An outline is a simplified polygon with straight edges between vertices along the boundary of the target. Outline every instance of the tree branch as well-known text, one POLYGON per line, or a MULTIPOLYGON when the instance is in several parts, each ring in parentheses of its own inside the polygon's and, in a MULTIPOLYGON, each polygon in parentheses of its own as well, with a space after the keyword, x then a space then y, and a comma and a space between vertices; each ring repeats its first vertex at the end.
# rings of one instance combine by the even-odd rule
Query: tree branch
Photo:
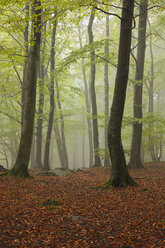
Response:
POLYGON ((104 13, 110 15, 112 15, 118 17, 121 21, 122 19, 119 15, 114 13, 110 13, 98 7, 93 7, 98 10, 99 10, 104 13))

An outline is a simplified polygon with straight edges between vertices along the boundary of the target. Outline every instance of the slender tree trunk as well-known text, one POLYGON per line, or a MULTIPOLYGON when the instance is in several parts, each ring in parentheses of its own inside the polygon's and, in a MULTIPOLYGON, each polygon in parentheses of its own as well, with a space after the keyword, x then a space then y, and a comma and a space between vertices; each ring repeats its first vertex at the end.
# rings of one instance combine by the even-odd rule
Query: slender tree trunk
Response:
MULTIPOLYGON (((149 113, 153 114, 154 110, 153 96, 154 88, 154 59, 152 45, 152 38, 150 34, 150 42, 149 40, 150 49, 151 65, 151 77, 149 81, 149 91, 148 89, 149 97, 149 113)), ((153 161, 157 161, 157 160, 154 147, 154 139, 155 139, 153 134, 152 133, 153 125, 152 120, 149 124, 149 128, 150 132, 149 137, 149 147, 152 160, 153 161)), ((151 25, 148 19, 149 30, 150 28, 150 32, 151 34, 151 25)))
POLYGON ((56 141, 58 153, 61 166, 61 168, 65 169, 65 163, 63 155, 62 143, 61 138, 60 132, 58 124, 58 120, 55 116, 54 125, 54 130, 56 141))
MULTIPOLYGON (((109 72, 108 68, 108 64, 109 63, 105 62, 104 69, 104 83, 105 101, 105 127, 104 131, 105 143, 105 151, 104 166, 106 166, 110 167, 110 161, 108 147, 108 126, 109 108, 109 83, 108 72, 109 72)), ((109 15, 106 15, 106 36, 107 40, 106 41, 104 51, 105 49, 105 56, 108 56, 109 54, 109 15)))
POLYGON ((29 37, 28 39, 29 33, 29 4, 26 4, 25 9, 26 19, 26 23, 24 33, 24 40, 25 52, 25 56, 27 56, 27 57, 24 62, 23 71, 22 89, 21 106, 22 107, 21 112, 21 132, 23 128, 23 116, 25 100, 25 86, 26 74, 28 59, 27 60, 28 56, 28 47, 29 37))
MULTIPOLYGON (((95 75, 96 71, 95 64, 95 54, 94 49, 92 49, 91 54, 91 76, 90 80, 91 86, 91 92, 92 110, 92 117, 93 131, 93 135, 94 153, 94 159, 95 157, 94 165, 95 167, 101 165, 101 161, 99 153, 99 137, 98 128, 97 111, 96 95, 95 90, 95 75)), ((88 26, 89 44, 91 45, 93 42, 93 34, 92 29, 94 18, 94 12, 93 14, 94 9, 92 7, 92 11, 91 13, 89 22, 88 26)))
POLYGON ((55 78, 54 74, 55 66, 55 44, 56 28, 57 26, 56 15, 54 16, 55 20, 53 26, 52 34, 51 49, 51 63, 50 80, 50 89, 49 87, 50 93, 50 108, 48 124, 46 139, 45 147, 44 160, 44 170, 50 170, 49 160, 50 148, 51 136, 53 123, 54 111, 54 82, 55 78))
POLYGON ((105 185, 105 189, 106 188, 112 185, 113 186, 120 186, 120 187, 128 185, 136 185, 135 181, 130 176, 126 166, 126 162, 122 143, 121 136, 121 129, 124 109, 126 94, 127 84, 128 80, 129 66, 130 53, 131 43, 132 23, 134 6, 134 0, 123 0, 123 4, 121 21, 119 46, 118 61, 117 71, 115 85, 113 100, 111 109, 109 125, 108 132, 108 142, 110 154, 111 158, 112 166, 111 176, 109 180, 105 185))
POLYGON ((27 63, 27 67, 25 81, 25 100, 23 116, 23 124, 20 142, 19 149, 17 157, 15 164, 13 168, 9 173, 9 174, 22 177, 29 177, 28 167, 30 158, 31 147, 32 143, 33 132, 35 112, 36 94, 36 90, 37 74, 40 51, 41 24, 41 1, 37 0, 34 0, 32 7, 32 36, 31 38, 32 42, 30 48, 29 59, 27 63))
MULTIPOLYGON (((63 158, 63 165, 62 167, 66 169, 69 167, 68 162, 68 157, 66 145, 65 135, 65 131, 64 118, 63 116, 61 103, 60 98, 59 89, 57 77, 56 76, 56 81, 55 79, 56 85, 56 92, 57 100, 58 108, 60 112, 60 119, 61 123, 60 128, 61 126, 61 132, 60 137, 61 135, 62 155, 61 155, 63 158)), ((57 126, 58 122, 58 120, 56 123, 57 126)))
MULTIPOLYGON (((89 149, 89 168, 93 166, 93 149, 92 132, 92 127, 90 118, 91 114, 90 107, 89 98, 89 94, 87 80, 85 66, 85 61, 83 56, 82 58, 82 69, 84 85, 85 93, 85 100, 87 116, 88 135, 89 149)), ((82 39, 80 25, 79 27, 79 34, 80 48, 82 48, 82 39)))
POLYGON ((138 38, 137 56, 136 67, 136 74, 135 78, 134 95, 134 101, 133 106, 134 114, 134 118, 139 119, 139 121, 135 121, 133 124, 133 131, 131 149, 131 155, 130 162, 128 166, 131 168, 141 168, 143 167, 141 159, 141 153, 142 131, 142 97, 143 85, 144 63, 145 59, 146 37, 147 16, 147 12, 148 0, 141 0, 139 7, 139 17, 138 38))
POLYGON ((85 117, 83 114, 83 121, 82 119, 83 126, 82 141, 82 167, 85 167, 85 117))
MULTIPOLYGON (((44 59, 45 54, 46 44, 46 40, 43 36, 41 46, 42 44, 41 53, 40 63, 39 72, 39 104, 38 111, 37 124, 36 141, 36 167, 41 169, 43 167, 42 162, 42 135, 43 117, 44 99, 44 86, 45 68, 44 63, 45 57, 44 59)), ((44 34, 46 30, 46 24, 45 22, 44 29, 44 34)))

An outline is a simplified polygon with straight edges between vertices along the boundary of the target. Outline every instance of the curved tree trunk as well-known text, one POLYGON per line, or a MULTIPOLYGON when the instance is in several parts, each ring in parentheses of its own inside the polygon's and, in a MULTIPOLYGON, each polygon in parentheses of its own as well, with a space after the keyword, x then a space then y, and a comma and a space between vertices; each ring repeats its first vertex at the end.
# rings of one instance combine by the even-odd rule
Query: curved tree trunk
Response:
MULTIPOLYGON (((99 137, 98 128, 97 111, 96 95, 95 90, 95 70, 96 72, 95 63, 95 54, 94 49, 92 49, 91 54, 91 75, 90 73, 91 79, 91 92, 92 110, 92 117, 93 131, 93 135, 94 153, 94 159, 95 157, 94 166, 96 167, 101 165, 101 161, 99 153, 99 137)), ((92 13, 91 13, 89 22, 88 26, 89 44, 92 44, 93 42, 93 36, 92 27, 94 19, 93 8, 92 9, 92 13)))
MULTIPOLYGON (((105 127, 104 131, 105 143, 105 151, 104 166, 106 166, 110 167, 110 161, 108 149, 108 126, 109 108, 109 84, 108 71, 109 73, 108 66, 108 62, 105 62, 104 69, 104 82, 105 104, 105 127)), ((104 51, 105 49, 105 58, 108 54, 109 56, 109 15, 107 15, 106 18, 106 36, 107 40, 106 41, 104 51)))
POLYGON ((111 176, 109 180, 105 185, 105 187, 113 186, 117 186, 136 185, 135 181, 130 176, 126 166, 126 162, 122 143, 121 138, 121 130, 124 108, 126 95, 127 83, 128 82, 129 64, 130 52, 131 44, 132 22, 134 6, 134 0, 123 0, 123 4, 121 24, 120 31, 119 52, 118 57, 118 64, 115 85, 113 100, 111 109, 109 125, 108 132, 108 142, 110 154, 111 158, 112 166, 111 176))
POLYGON ((43 169, 49 171, 50 169, 49 160, 50 148, 51 136, 53 123, 54 111, 55 106, 54 105, 54 84, 55 76, 54 78, 55 62, 55 43, 56 29, 57 23, 56 19, 56 15, 54 16, 55 20, 53 26, 52 34, 51 49, 51 62, 50 79, 50 89, 49 87, 50 93, 50 108, 48 124, 46 139, 45 148, 44 158, 44 162, 43 169))
POLYGON ((27 64, 27 68, 25 78, 25 101, 23 115, 23 123, 21 136, 19 148, 17 158, 15 164, 13 168, 9 173, 9 174, 22 177, 29 177, 28 167, 30 158, 31 147, 32 143, 33 132, 35 112, 36 94, 36 90, 37 74, 40 51, 41 24, 41 1, 35 0, 32 6, 32 38, 31 36, 32 41, 29 54, 29 58, 27 64))
POLYGON ((148 0, 141 0, 139 7, 139 17, 138 38, 137 56, 136 67, 136 74, 135 78, 134 95, 134 118, 139 119, 139 122, 137 121, 133 123, 133 131, 131 149, 131 156, 129 164, 129 168, 142 168, 143 166, 141 160, 141 151, 142 131, 142 100, 143 80, 144 64, 145 58, 146 38, 147 15, 147 12, 148 0))

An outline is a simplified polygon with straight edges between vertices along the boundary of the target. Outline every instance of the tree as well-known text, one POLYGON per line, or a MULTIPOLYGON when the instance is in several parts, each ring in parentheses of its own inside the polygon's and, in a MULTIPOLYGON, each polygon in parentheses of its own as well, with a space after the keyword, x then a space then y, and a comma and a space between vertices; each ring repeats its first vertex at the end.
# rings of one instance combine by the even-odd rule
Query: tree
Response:
POLYGON ((142 97, 143 85, 144 63, 145 59, 146 37, 147 16, 147 12, 148 0, 141 0, 139 7, 139 16, 138 37, 137 57, 136 64, 136 72, 134 90, 134 101, 133 106, 134 114, 134 118, 136 118, 136 121, 134 121, 133 126, 132 142, 131 147, 131 156, 130 161, 128 166, 131 168, 142 168, 143 166, 141 160, 141 152, 142 130, 142 97))
POLYGON ((37 117, 36 137, 36 167, 41 169, 43 167, 42 162, 42 158, 41 160, 42 154, 42 135, 43 121, 44 95, 44 89, 45 71, 45 58, 46 40, 46 36, 45 38, 43 34, 45 34, 46 30, 46 21, 44 24, 44 32, 42 32, 41 45, 41 52, 39 68, 39 78, 38 82, 39 86, 39 99, 37 117))
POLYGON ((51 49, 51 61, 50 78, 50 84, 49 88, 50 94, 50 110, 49 115, 48 126, 47 130, 45 146, 44 159, 44 170, 50 170, 49 159, 50 147, 52 128, 53 124, 54 112, 55 105, 54 100, 54 84, 55 78, 54 74, 55 66, 55 45, 56 31, 57 25, 56 12, 55 10, 54 19, 53 28, 52 32, 51 49))
MULTIPOLYGON (((105 128, 104 132, 105 138, 105 151, 104 166, 110 166, 110 160, 108 154, 107 156, 108 142, 108 138, 107 140, 108 134, 108 125, 109 107, 109 81, 108 74, 109 70, 108 66, 108 62, 105 61, 104 70, 104 83, 105 101, 105 128)), ((105 55, 106 57, 109 53, 109 16, 107 13, 106 18, 106 38, 107 38, 104 49, 105 51, 105 55)))
MULTIPOLYGON (((96 95, 95 90, 95 69, 96 71, 95 64, 95 54, 94 49, 92 49, 91 54, 91 69, 90 73, 91 93, 92 113, 93 135, 94 153, 95 160, 94 162, 94 166, 100 166, 101 164, 101 160, 99 154, 99 137, 98 128, 97 111, 96 95)), ((93 36, 92 27, 94 19, 94 10, 92 7, 92 11, 91 13, 89 22, 88 26, 89 44, 92 44, 93 42, 93 36)))
POLYGON ((33 131, 35 113, 36 95, 36 90, 37 74, 40 51, 41 24, 41 1, 37 0, 34 0, 32 7, 32 25, 31 40, 31 44, 29 52, 29 57, 27 63, 27 68, 25 78, 25 91, 23 119, 23 123, 22 130, 19 147, 17 158, 13 168, 8 174, 23 177, 29 177, 28 167, 30 158, 31 147, 32 143, 33 131))
MULTIPOLYGON (((59 86, 57 76, 55 77, 56 89, 56 96, 57 102, 60 118, 60 127, 61 129, 59 133, 60 136, 58 137, 61 137, 61 154, 62 160, 59 160, 63 163, 61 163, 62 167, 63 168, 67 169, 69 167, 68 162, 68 157, 66 145, 65 133, 64 116, 62 111, 61 98, 60 100, 59 86)), ((58 120, 56 117, 56 121, 57 120, 55 125, 57 126, 58 124, 58 120)), ((57 111, 57 108, 55 104, 55 108, 57 111)))
MULTIPOLYGON (((92 127, 90 118, 91 114, 90 107, 89 97, 89 93, 87 79, 85 67, 85 60, 83 56, 82 59, 82 70, 84 86, 85 103, 86 105, 87 119, 88 135, 89 151, 89 167, 92 167, 93 165, 93 148, 92 131, 92 127)), ((80 47, 82 50, 82 34, 80 26, 79 27, 79 37, 80 47)))
POLYGON ((108 143, 110 155, 111 159, 112 167, 111 175, 109 181, 105 185, 106 188, 110 186, 117 186, 136 185, 135 181, 132 178, 129 174, 127 167, 121 138, 121 128, 123 116, 126 94, 127 84, 128 80, 129 66, 130 53, 131 43, 132 23, 134 6, 134 0, 123 0, 123 4, 121 21, 120 32, 119 48, 118 57, 118 62, 113 99, 110 116, 108 131, 108 143))

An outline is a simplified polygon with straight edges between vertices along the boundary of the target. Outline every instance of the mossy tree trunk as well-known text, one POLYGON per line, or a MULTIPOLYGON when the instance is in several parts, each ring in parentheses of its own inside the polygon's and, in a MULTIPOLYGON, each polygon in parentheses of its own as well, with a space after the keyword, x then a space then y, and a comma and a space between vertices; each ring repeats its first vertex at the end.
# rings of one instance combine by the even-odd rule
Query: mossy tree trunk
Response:
POLYGON ((131 43, 132 23, 134 6, 134 0, 123 0, 123 4, 121 21, 119 46, 118 61, 117 71, 115 85, 113 100, 111 109, 109 125, 108 130, 108 143, 112 166, 111 176, 109 180, 105 185, 106 188, 110 186, 117 186, 136 185, 135 181, 130 176, 126 166, 126 162, 122 143, 121 136, 121 129, 124 109, 126 94, 127 84, 128 80, 129 66, 130 53, 131 43))
POLYGON ((31 147, 32 143, 33 132, 35 112, 36 94, 36 90, 37 74, 40 51, 41 24, 41 1, 37 0, 34 0, 32 7, 32 26, 31 45, 29 53, 29 58, 27 62, 27 68, 25 78, 25 101, 23 110, 23 123, 22 130, 17 158, 15 164, 13 168, 8 174, 23 177, 29 177, 28 167, 30 158, 31 147))
POLYGON ((143 166, 141 160, 141 152, 142 130, 142 97, 143 85, 143 81, 144 63, 145 59, 146 37, 147 16, 147 12, 148 0, 141 0, 139 7, 139 16, 138 37, 137 57, 136 66, 136 74, 135 78, 134 95, 134 101, 133 106, 134 114, 134 118, 139 119, 139 123, 137 120, 133 124, 133 131, 131 149, 131 156, 129 164, 129 168, 142 168, 143 166))

